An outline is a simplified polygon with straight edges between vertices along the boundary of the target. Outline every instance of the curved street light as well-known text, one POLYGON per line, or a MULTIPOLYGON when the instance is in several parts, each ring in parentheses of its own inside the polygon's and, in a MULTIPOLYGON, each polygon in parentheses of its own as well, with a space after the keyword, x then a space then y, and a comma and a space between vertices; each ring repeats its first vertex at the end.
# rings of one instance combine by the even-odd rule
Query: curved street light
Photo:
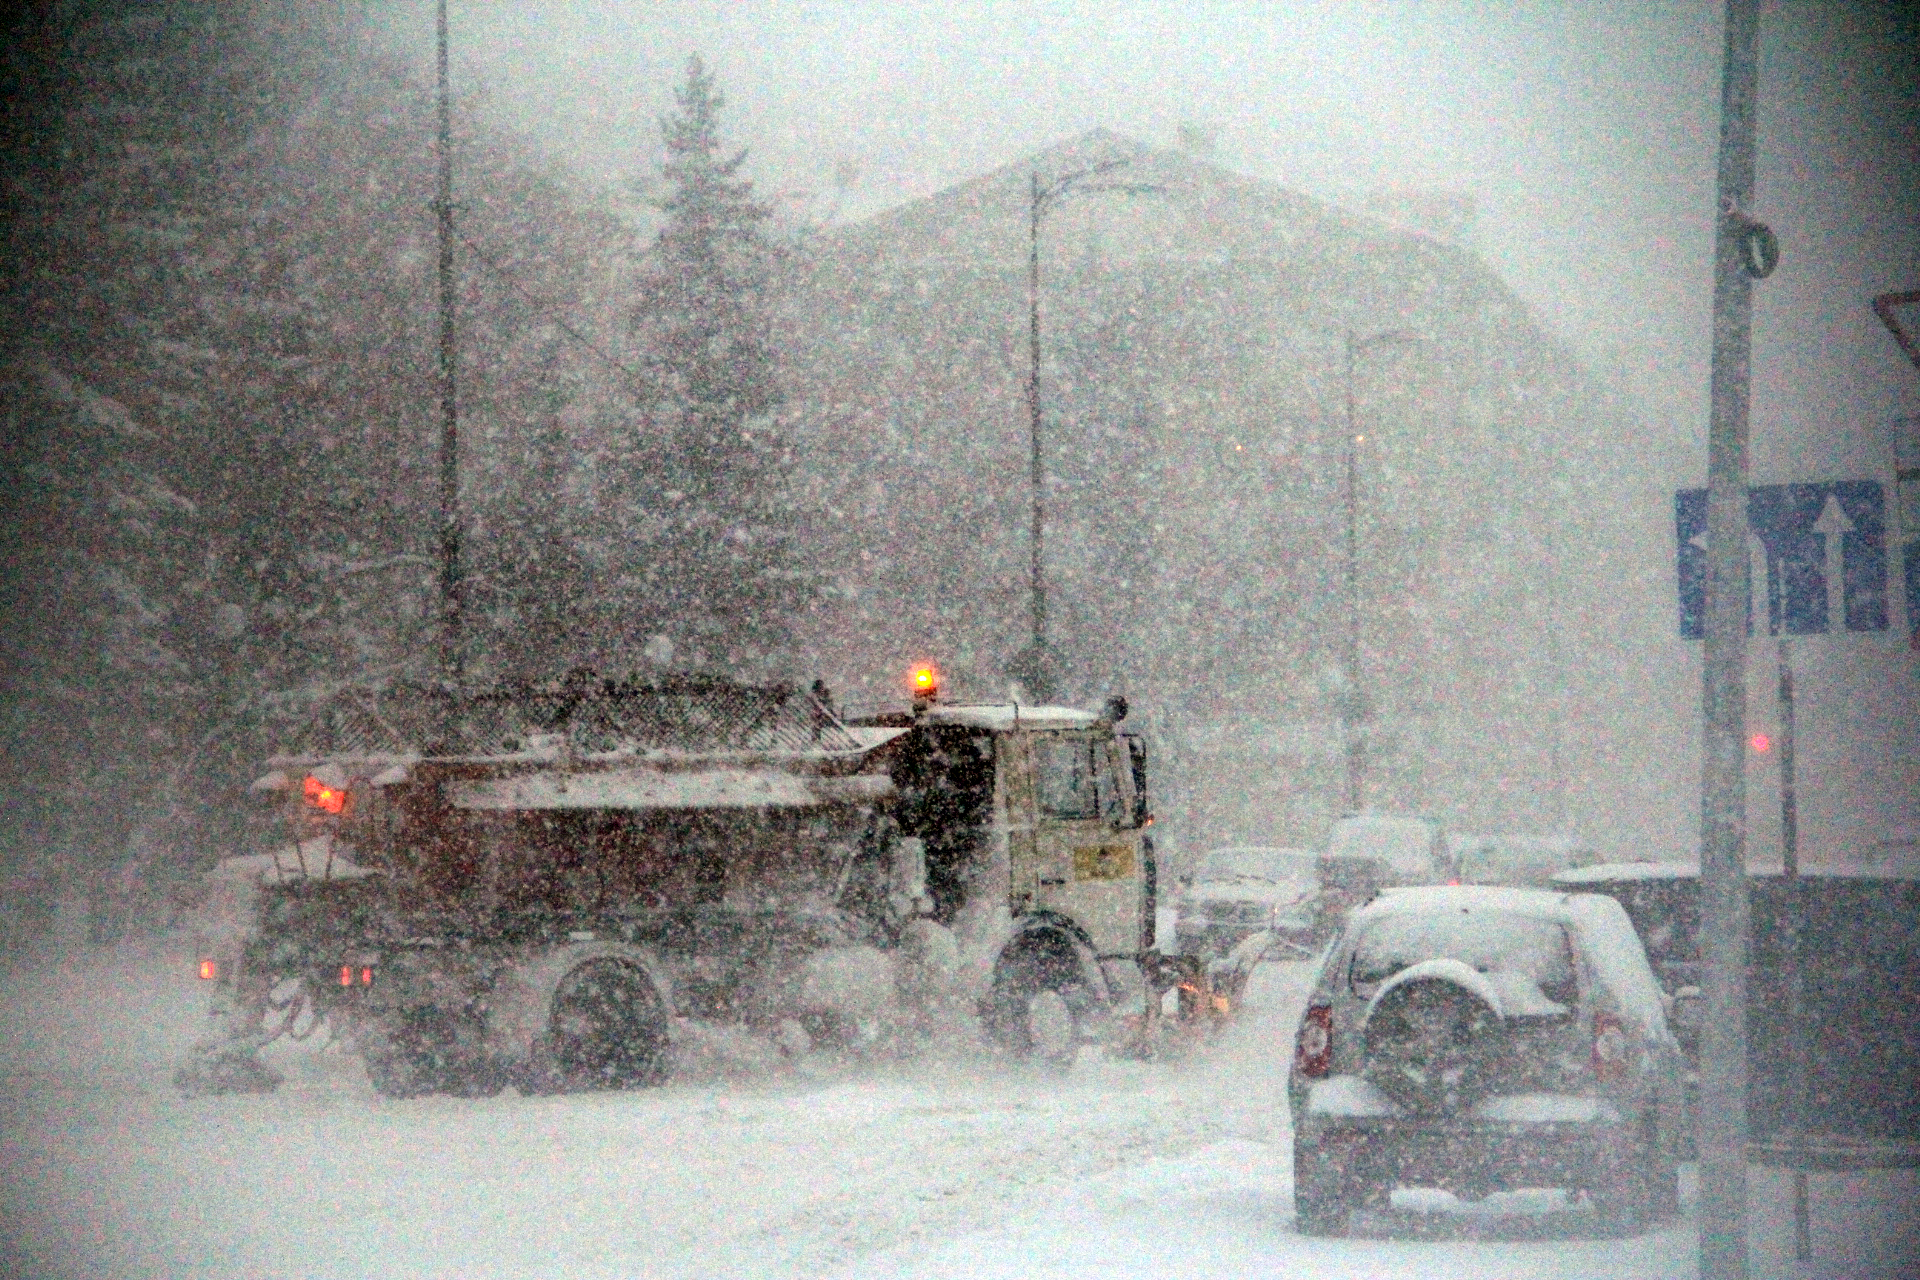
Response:
POLYGON ((1115 192, 1132 195, 1164 191, 1162 185, 1087 181, 1131 164, 1129 158, 1111 158, 1058 176, 1043 183, 1037 170, 1030 172, 1028 290, 1030 360, 1026 391, 1030 430, 1031 531, 1030 536, 1030 641, 1013 660, 1009 673, 1025 684, 1029 698, 1045 702, 1058 694, 1054 658, 1047 638, 1048 624, 1044 564, 1044 468, 1042 448, 1042 413, 1040 395, 1041 339, 1039 300, 1039 233, 1042 219, 1055 203, 1072 193, 1115 192))
POLYGON ((1344 669, 1341 715, 1344 744, 1344 789, 1346 810, 1355 812, 1362 807, 1366 761, 1366 742, 1362 726, 1371 714, 1362 683, 1361 656, 1361 629, 1358 598, 1357 447, 1362 439, 1357 426, 1355 382, 1357 358, 1365 352, 1390 345, 1405 345, 1420 341, 1420 335, 1407 329, 1393 329, 1358 338, 1350 329, 1344 335, 1345 364, 1344 397, 1346 435, 1344 500, 1345 516, 1345 592, 1346 632, 1342 665, 1344 669))

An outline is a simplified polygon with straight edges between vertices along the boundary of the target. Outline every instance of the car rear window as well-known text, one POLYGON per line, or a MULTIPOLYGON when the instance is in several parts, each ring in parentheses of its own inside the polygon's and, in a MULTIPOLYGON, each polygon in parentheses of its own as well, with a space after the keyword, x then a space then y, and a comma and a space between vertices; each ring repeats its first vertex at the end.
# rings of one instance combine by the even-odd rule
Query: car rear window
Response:
POLYGON ((1548 999, 1567 1004, 1577 1001, 1577 982, 1568 932, 1559 924, 1509 912, 1463 910, 1429 914, 1391 914, 1371 922, 1357 942, 1349 967, 1349 982, 1355 995, 1368 999, 1379 984, 1401 970, 1424 960, 1445 958, 1458 960, 1483 973, 1516 972, 1532 980, 1548 999))

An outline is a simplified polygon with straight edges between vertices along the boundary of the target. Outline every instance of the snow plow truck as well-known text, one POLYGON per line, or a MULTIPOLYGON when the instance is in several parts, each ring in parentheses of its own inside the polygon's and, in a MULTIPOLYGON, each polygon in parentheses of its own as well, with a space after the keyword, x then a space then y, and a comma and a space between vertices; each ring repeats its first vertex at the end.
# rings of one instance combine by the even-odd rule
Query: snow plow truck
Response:
POLYGON ((1143 740, 1118 729, 1127 705, 1116 697, 1103 710, 943 701, 932 669, 918 671, 910 709, 843 720, 824 691, 685 678, 644 685, 579 675, 551 685, 462 694, 427 688, 346 691, 329 700, 257 783, 293 828, 277 853, 240 860, 254 889, 249 925, 199 963, 214 992, 211 1023, 175 1079, 188 1092, 258 1091, 278 1082, 253 1054, 276 1035, 326 1022, 360 1052, 374 1088, 387 1096, 553 1092, 652 1085, 671 1073, 675 1044, 700 1022, 746 1029, 789 1051, 920 1042, 956 1028, 1015 1058, 1064 1065, 1087 1043, 1151 1046, 1161 999, 1184 971, 1154 950, 1155 878, 1143 740))

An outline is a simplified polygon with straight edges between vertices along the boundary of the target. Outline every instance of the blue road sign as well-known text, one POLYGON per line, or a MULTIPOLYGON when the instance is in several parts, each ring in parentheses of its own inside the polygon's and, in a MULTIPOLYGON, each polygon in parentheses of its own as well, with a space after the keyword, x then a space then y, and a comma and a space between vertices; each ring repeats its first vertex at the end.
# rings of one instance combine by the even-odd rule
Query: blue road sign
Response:
MULTIPOLYGON (((1885 502, 1881 484, 1865 480, 1752 487, 1748 493, 1749 549, 1748 631, 1752 632, 1758 605, 1764 608, 1768 634, 1810 635, 1836 631, 1885 631, 1888 627, 1885 502), (1764 605, 1754 599, 1756 560, 1764 560, 1764 605)), ((1675 501, 1680 634, 1697 640, 1704 635, 1706 489, 1678 490, 1675 501)))

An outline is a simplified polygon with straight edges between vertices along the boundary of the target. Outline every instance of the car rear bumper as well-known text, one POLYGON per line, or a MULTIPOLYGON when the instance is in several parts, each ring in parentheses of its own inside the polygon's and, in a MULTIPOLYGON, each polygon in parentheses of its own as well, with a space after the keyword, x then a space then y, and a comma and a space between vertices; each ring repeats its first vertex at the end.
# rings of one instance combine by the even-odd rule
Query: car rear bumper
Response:
POLYGON ((1609 1107, 1590 1121, 1490 1121, 1471 1118, 1343 1117, 1301 1115, 1296 1122, 1296 1148, 1318 1160, 1346 1184, 1384 1197, 1396 1186, 1438 1187, 1468 1198, 1524 1188, 1592 1188, 1625 1157, 1630 1137, 1609 1107))

